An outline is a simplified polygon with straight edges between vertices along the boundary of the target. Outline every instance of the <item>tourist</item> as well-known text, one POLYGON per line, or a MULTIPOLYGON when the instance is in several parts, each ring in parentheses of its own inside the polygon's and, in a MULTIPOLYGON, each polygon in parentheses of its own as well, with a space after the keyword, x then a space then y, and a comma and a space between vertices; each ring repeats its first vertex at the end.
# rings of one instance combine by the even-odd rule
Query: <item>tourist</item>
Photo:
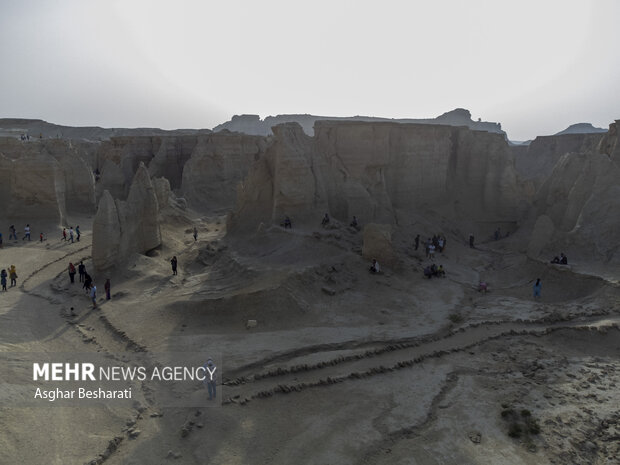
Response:
POLYGON ((482 293, 486 294, 488 290, 488 286, 486 282, 481 280, 479 282, 478 288, 478 292, 482 292, 482 293))
POLYGON ((378 273, 380 272, 380 268, 379 264, 376 259, 373 258, 372 261, 369 271, 372 273, 378 273))
POLYGON ((436 272, 437 277, 446 277, 446 274, 444 269, 442 265, 440 264, 437 269, 436 272))
POLYGON ((84 278, 84 282, 83 289, 88 293, 93 281, 92 280, 91 276, 86 272, 85 271, 84 278))
POLYGON ((474 248, 474 235, 472 234, 470 234, 469 239, 469 246, 470 248, 474 248))
POLYGON ((62 235, 63 236, 62 240, 67 241, 67 235, 66 228, 63 228, 62 235))
POLYGON ((11 265, 9 269, 9 275, 11 282, 11 286, 9 287, 13 287, 16 286, 16 281, 18 277, 16 272, 16 268, 15 265, 11 265))
POLYGON ((42 243, 44 240, 44 236, 43 232, 40 232, 40 242, 42 243))
POLYGON ((560 264, 566 265, 568 264, 567 260, 567 256, 563 253, 561 253, 560 260, 560 264))
POLYGON ((173 275, 177 275, 177 269, 178 261, 176 256, 173 256, 173 257, 170 262, 171 264, 173 275))
POLYGON ((351 221, 350 226, 356 229, 359 229, 359 225, 356 216, 353 216, 352 223, 351 221))
POLYGON ((74 284, 74 278, 76 273, 76 269, 73 263, 70 262, 68 267, 68 271, 70 278, 70 283, 74 284))
POLYGON ((29 224, 28 223, 24 229, 25 234, 22 240, 24 240, 27 238, 30 242, 31 238, 31 229, 29 224))
POLYGON ((420 236, 421 235, 417 234, 414 240, 415 246, 414 250, 417 251, 419 247, 420 237, 420 236))
POLYGON ((283 225, 284 229, 292 229, 292 223, 288 215, 286 215, 284 219, 283 225))
POLYGON ((541 292, 542 284, 540 278, 537 278, 537 279, 533 287, 533 296, 536 300, 536 298, 541 298, 541 292))
POLYGON ((445 243, 443 238, 442 237, 438 237, 438 245, 437 247, 440 253, 442 253, 444 249, 444 245, 445 243))
POLYGON ((13 225, 11 225, 9 229, 10 233, 9 238, 10 241, 12 238, 16 241, 18 240, 17 238, 15 226, 13 225))
POLYGON ((0 248, 4 247, 3 246, 3 241, 2 234, 0 231, 0 248))
POLYGON ((96 293, 97 289, 95 284, 93 283, 90 289, 90 297, 93 305, 93 309, 97 307, 96 298, 97 297, 96 293))
POLYGON ((85 278, 86 270, 85 264, 84 266, 83 262, 82 260, 78 266, 79 280, 79 282, 84 282, 85 278))
POLYGON ((2 287, 2 291, 7 291, 7 273, 5 269, 2 269, 0 272, 0 283, 2 287))
POLYGON ((77 225, 76 228, 75 233, 76 231, 76 239, 78 243, 80 240, 80 238, 81 234, 79 225, 77 225))
POLYGON ((321 223, 323 227, 328 224, 329 224, 330 220, 328 213, 325 213, 324 217, 323 218, 321 223))
POLYGON ((194 226, 193 231, 193 235, 195 243, 197 241, 197 237, 198 233, 196 226, 194 226))
POLYGON ((105 282, 104 287, 106 295, 106 300, 110 300, 111 298, 111 285, 110 280, 108 277, 105 282))
POLYGON ((436 247, 432 242, 428 247, 428 258, 433 261, 436 248, 436 247))
POLYGON ((216 380, 217 382, 216 373, 216 367, 212 359, 208 359, 208 360, 204 366, 205 372, 205 384, 207 385, 209 400, 216 398, 216 380))
POLYGON ((494 233, 494 237, 495 241, 499 240, 501 238, 501 234, 499 226, 495 231, 494 233))
POLYGON ((71 243, 74 243, 74 231, 72 227, 70 227, 69 234, 69 239, 71 243))

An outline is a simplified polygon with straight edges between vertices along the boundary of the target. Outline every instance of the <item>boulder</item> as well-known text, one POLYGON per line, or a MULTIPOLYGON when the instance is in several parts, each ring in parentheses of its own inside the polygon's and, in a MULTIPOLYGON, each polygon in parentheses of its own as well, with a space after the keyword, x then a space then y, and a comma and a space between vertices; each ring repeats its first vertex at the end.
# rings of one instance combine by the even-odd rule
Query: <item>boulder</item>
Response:
POLYGON ((385 224, 379 224, 371 223, 364 226, 363 233, 363 239, 362 256, 369 261, 376 259, 381 267, 386 266, 392 268, 398 267, 399 263, 398 257, 393 248, 392 241, 392 226, 385 224))

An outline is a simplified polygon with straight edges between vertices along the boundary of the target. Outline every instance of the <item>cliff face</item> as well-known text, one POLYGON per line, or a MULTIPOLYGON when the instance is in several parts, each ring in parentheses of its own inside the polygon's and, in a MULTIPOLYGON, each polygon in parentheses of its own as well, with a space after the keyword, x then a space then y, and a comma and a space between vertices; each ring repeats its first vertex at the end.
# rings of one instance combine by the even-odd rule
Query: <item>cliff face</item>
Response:
POLYGON ((456 127, 433 125, 321 121, 315 124, 315 137, 308 137, 299 125, 292 123, 273 127, 274 137, 263 158, 257 161, 239 190, 237 206, 231 218, 231 229, 254 230, 260 221, 280 221, 285 214, 294 217, 296 222, 316 224, 325 212, 344 221, 355 215, 367 222, 392 223, 418 209, 444 210, 459 217, 475 221, 516 221, 517 187, 512 155, 503 136, 456 127))
POLYGON ((93 263, 97 269, 104 270, 119 264, 133 253, 143 253, 158 247, 161 243, 161 236, 159 222, 159 206, 156 192, 151 181, 148 171, 142 163, 138 169, 131 185, 127 201, 114 200, 109 192, 105 190, 102 195, 93 225, 93 238, 92 251, 93 263))
POLYGON ((95 202, 94 191, 94 178, 90 168, 70 141, 58 140, 33 141, 25 143, 13 138, 0 138, 0 179, 3 202, 0 206, 0 217, 10 221, 31 221, 42 220, 46 222, 63 223, 68 212, 88 213, 94 211, 95 202))
POLYGON ((598 148, 575 153, 567 153, 559 159, 548 178, 537 192, 534 205, 538 216, 538 223, 544 224, 545 228, 539 227, 539 236, 545 236, 545 241, 536 236, 531 239, 541 243, 537 250, 546 256, 553 256, 564 250, 572 258, 591 261, 597 259, 603 262, 620 263, 620 245, 617 239, 620 228, 620 147, 618 131, 618 121, 610 126, 610 130, 600 141, 598 148))

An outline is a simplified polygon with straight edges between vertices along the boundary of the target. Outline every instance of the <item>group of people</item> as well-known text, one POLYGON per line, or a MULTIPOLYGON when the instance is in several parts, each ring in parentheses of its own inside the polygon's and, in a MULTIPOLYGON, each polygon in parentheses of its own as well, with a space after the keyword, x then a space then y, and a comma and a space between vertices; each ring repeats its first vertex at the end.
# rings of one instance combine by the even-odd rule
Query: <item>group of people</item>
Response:
MULTIPOLYGON (((432 238, 428 238, 425 244, 426 258, 433 260, 435 255, 435 252, 438 251, 442 254, 447 244, 447 240, 444 235, 436 234, 432 238)), ((415 250, 417 250, 419 245, 419 235, 417 235, 415 239, 415 250)))
POLYGON ((551 261, 552 264, 558 264, 567 265, 568 263, 567 257, 564 253, 560 253, 560 256, 555 256, 551 261))
MULTIPOLYGON (((95 309, 97 306, 97 288, 87 270, 82 260, 77 267, 77 272, 79 275, 79 282, 83 284, 83 289, 90 299, 95 309)), ((72 285, 75 281, 76 267, 71 261, 68 266, 68 273, 70 278, 70 282, 72 285)), ((109 278, 107 278, 104 285, 104 289, 106 294, 106 300, 111 300, 111 283, 109 278)))
POLYGON ((441 264, 437 266, 437 265, 433 263, 433 264, 430 265, 425 267, 423 271, 424 275, 424 277, 430 279, 434 277, 446 277, 446 273, 445 270, 441 264))
POLYGON ((8 270, 8 273, 5 268, 0 271, 0 283, 3 291, 7 291, 7 278, 9 278, 11 282, 10 287, 15 287, 16 285, 17 276, 16 269, 15 265, 11 265, 8 270))
MULTIPOLYGON (((283 222, 279 224, 285 229, 292 229, 292 222, 289 216, 285 215, 283 222)), ((331 222, 330 217, 328 213, 325 214, 321 221, 321 226, 325 227, 331 222)), ((350 226, 351 227, 359 230, 360 228, 358 220, 356 216, 353 216, 350 226)))
POLYGON ((78 243, 80 240, 81 234, 79 224, 77 227, 76 225, 75 234, 74 232, 73 227, 70 227, 68 233, 66 229, 67 228, 63 228, 62 235, 62 239, 60 240, 69 241, 72 243, 74 242, 74 235, 75 235, 75 239, 78 243))

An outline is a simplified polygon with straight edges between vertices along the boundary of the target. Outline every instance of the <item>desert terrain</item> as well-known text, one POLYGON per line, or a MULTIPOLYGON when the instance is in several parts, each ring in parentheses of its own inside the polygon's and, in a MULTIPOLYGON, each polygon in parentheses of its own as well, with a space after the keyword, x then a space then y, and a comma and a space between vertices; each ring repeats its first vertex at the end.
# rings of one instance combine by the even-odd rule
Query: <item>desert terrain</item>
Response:
MULTIPOLYGON (((620 138, 617 121, 605 132, 540 137, 525 146, 510 146, 504 134, 441 121, 424 122, 313 120, 314 135, 288 119, 265 135, 238 132, 112 133, 74 128, 67 137, 0 138, 0 222, 3 239, 0 268, 17 267, 17 285, 0 294, 0 354, 4 374, 0 391, 0 464, 294 464, 584 464, 620 464, 620 138), (28 384, 33 353, 98 355, 127 365, 135 355, 157 365, 169 354, 197 354, 217 361, 217 399, 208 402, 204 383, 133 382, 132 402, 105 402, 101 405, 24 403, 15 387, 28 384), (95 309, 79 282, 70 283, 67 266, 83 261, 99 290, 95 309), (445 237, 445 247, 429 259, 424 243, 434 236, 445 237), (80 242, 62 241, 62 229, 80 225, 80 242), (425 278, 424 269, 434 263, 446 269, 445 277, 425 278), (560 251, 568 256, 568 265, 549 263, 560 251), (541 297, 535 299, 532 287, 538 277, 542 283, 541 297), (382 265, 379 273, 368 272, 373 257, 382 265), (32 241, 22 239, 25 224, 32 226, 32 241), (104 280, 111 280, 111 300, 105 299, 104 280), (11 223, 17 228, 18 240, 8 240, 11 223), (178 274, 172 274, 170 259, 178 258, 178 274), (287 215, 292 221, 291 229, 281 226, 287 215), (331 222, 320 224, 326 212, 331 222), (350 226, 354 214, 360 225, 350 226)), ((0 120, 0 127, 27 126, 23 121, 0 120)))

